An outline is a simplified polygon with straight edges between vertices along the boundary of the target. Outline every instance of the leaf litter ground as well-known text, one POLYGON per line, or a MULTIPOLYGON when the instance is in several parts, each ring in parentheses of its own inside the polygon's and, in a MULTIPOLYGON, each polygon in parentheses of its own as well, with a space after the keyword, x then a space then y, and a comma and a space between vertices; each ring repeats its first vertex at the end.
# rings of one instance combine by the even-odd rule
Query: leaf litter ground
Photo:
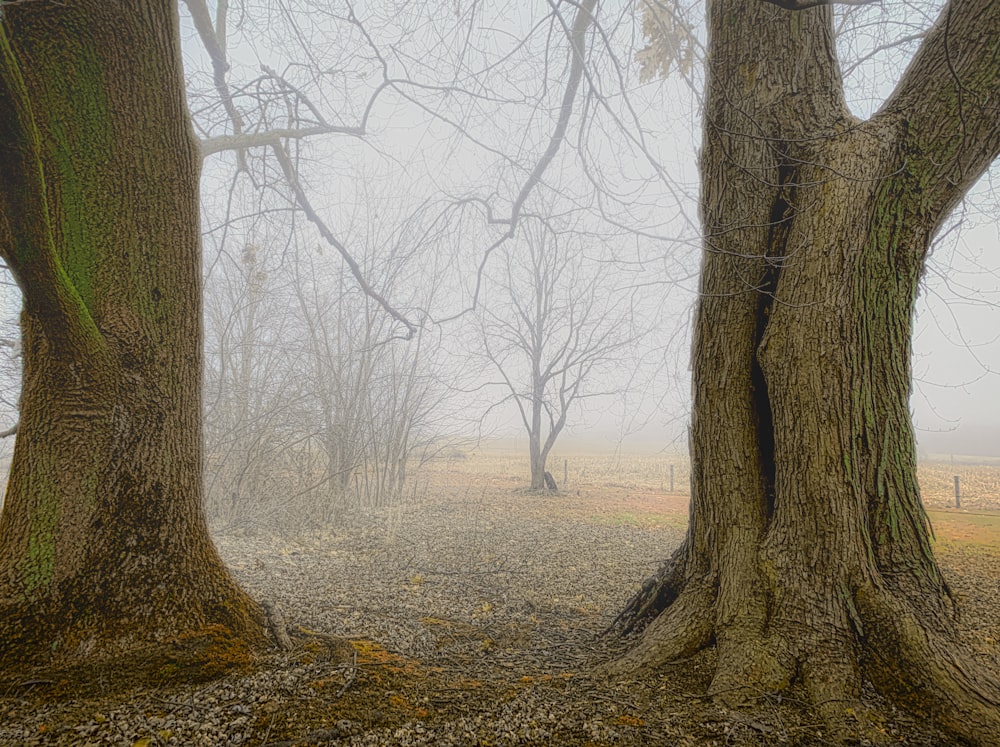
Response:
MULTIPOLYGON (((631 594, 683 538, 688 497, 664 492, 655 485, 579 477, 558 495, 525 493, 516 479, 465 463, 434 466, 427 487, 402 505, 345 514, 336 528, 289 536, 261 526, 217 536, 220 552, 249 593, 278 607, 287 622, 293 650, 267 656, 249 670, 198 684, 177 684, 175 678, 136 687, 111 671, 84 678, 8 678, 0 684, 0 745, 207 745, 826 745, 819 718, 791 692, 778 696, 762 693, 754 706, 738 711, 721 708, 704 697, 712 672, 712 652, 633 678, 610 681, 598 675, 600 663, 616 655, 627 644, 601 635, 631 594)), ((1000 663, 1000 515, 988 495, 964 513, 947 509, 945 498, 931 503, 940 558, 963 605, 962 631, 974 654, 997 671, 1000 663)), ((885 720, 876 725, 889 744, 929 747, 949 744, 946 738, 918 719, 890 709, 868 694, 885 720)))

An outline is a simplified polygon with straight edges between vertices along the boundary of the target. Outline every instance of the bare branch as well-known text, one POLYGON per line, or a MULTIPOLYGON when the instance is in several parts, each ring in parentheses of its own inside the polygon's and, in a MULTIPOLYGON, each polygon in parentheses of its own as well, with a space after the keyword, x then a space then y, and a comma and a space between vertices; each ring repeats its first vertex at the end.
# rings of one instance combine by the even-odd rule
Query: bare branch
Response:
MULTIPOLYGON (((457 314, 436 321, 440 323, 451 321, 476 309, 482 288, 484 271, 491 255, 514 235, 526 201, 534 189, 541 181, 547 168, 555 157, 564 141, 580 85, 584 77, 586 65, 585 48, 586 33, 594 21, 594 11, 597 0, 584 0, 578 4, 574 3, 578 9, 572 28, 568 34, 571 42, 571 54, 569 75, 562 99, 556 124, 545 151, 525 180, 515 198, 509 218, 495 218, 487 206, 489 222, 508 225, 508 229, 484 251, 477 269, 475 286, 469 306, 457 314)), ((562 18, 556 13, 556 18, 562 18)))
POLYGON ((280 165, 286 180, 293 192, 296 201, 307 217, 317 228, 324 240, 340 254, 364 293, 378 303, 392 318, 406 327, 407 331, 405 339, 412 339, 417 331, 417 326, 401 314, 368 283, 361 268, 345 246, 340 242, 313 208, 301 185, 296 171, 284 148, 278 143, 271 147, 280 165))
POLYGON ((259 132, 243 133, 205 138, 200 141, 201 156, 205 157, 225 151, 242 151, 256 147, 272 147, 284 140, 301 140, 322 135, 335 134, 362 137, 365 133, 363 127, 341 127, 325 125, 321 126, 281 128, 259 132))
POLYGON ((764 2, 792 11, 797 11, 829 5, 837 5, 860 6, 874 4, 882 0, 761 0, 764 2))
POLYGON ((571 49, 571 63, 569 76, 563 96, 556 125, 545 151, 525 181, 514 203, 511 213, 511 224, 516 223, 522 208, 531 191, 540 181, 546 169, 555 156, 565 137, 580 83, 583 78, 585 63, 585 34, 592 23, 596 0, 583 0, 579 7, 570 35, 571 49))
POLYGON ((926 187, 916 193, 922 211, 935 211, 939 222, 1000 154, 1000 103, 1000 4, 994 0, 952 0, 945 7, 893 94, 878 117, 897 122, 901 137, 914 144, 904 170, 926 187))
MULTIPOLYGON (((232 124, 234 136, 242 135, 244 125, 241 115, 236 107, 226 79, 230 66, 226 57, 225 44, 225 35, 226 5, 220 2, 216 29, 213 26, 205 0, 183 0, 189 11, 200 38, 212 62, 213 70, 213 82, 228 117, 232 124)), ((240 170, 246 170, 246 157, 244 148, 236 147, 237 159, 240 170)))
MULTIPOLYGON (((276 128, 255 132, 246 132, 243 119, 235 104, 226 76, 230 66, 226 57, 224 24, 227 8, 226 2, 220 2, 216 27, 213 26, 205 0, 184 0, 200 38, 213 63, 213 83, 233 128, 233 134, 201 139, 200 151, 203 158, 225 151, 235 151, 239 170, 247 171, 246 152, 249 148, 262 147, 270 148, 276 156, 286 180, 298 204, 326 241, 339 252, 363 291, 379 304, 391 317, 407 328, 406 339, 412 339, 417 327, 397 311, 367 283, 359 266, 347 249, 333 234, 312 207, 298 179, 297 172, 285 150, 285 142, 325 135, 345 135, 359 138, 364 136, 371 111, 380 94, 392 85, 386 78, 371 94, 359 123, 353 126, 328 125, 319 111, 305 96, 274 70, 267 67, 263 68, 267 77, 279 83, 283 94, 294 94, 298 100, 303 102, 319 123, 313 126, 276 128)), ((350 19, 353 25, 361 27, 352 10, 350 19)))

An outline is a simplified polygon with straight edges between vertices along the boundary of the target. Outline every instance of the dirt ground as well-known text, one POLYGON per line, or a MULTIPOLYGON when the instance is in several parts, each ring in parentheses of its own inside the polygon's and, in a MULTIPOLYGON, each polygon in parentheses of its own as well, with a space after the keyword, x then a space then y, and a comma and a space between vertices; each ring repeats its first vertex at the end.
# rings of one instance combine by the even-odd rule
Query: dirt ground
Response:
MULTIPOLYGON (((562 456, 551 465, 562 490, 555 496, 524 492, 519 454, 456 454, 421 471, 409 499, 395 506, 345 513, 336 527, 290 537, 259 526, 216 537, 221 553, 247 590, 281 610, 295 649, 265 657, 249 670, 199 684, 122 687, 113 673, 78 681, 50 675, 0 680, 0 744, 127 745, 585 745, 826 745, 819 718, 792 691, 779 696, 763 693, 750 708, 726 711, 703 696, 712 673, 712 652, 635 678, 608 680, 599 667, 628 644, 602 634, 627 599, 681 540, 687 519, 686 464, 664 457, 562 456)), ((964 509, 953 508, 953 464, 922 467, 921 480, 936 487, 928 500, 940 559, 963 605, 962 632, 975 657, 1000 672, 1000 468, 963 465, 964 509)), ((869 693, 885 744, 936 746, 950 743, 920 718, 890 709, 869 693)))

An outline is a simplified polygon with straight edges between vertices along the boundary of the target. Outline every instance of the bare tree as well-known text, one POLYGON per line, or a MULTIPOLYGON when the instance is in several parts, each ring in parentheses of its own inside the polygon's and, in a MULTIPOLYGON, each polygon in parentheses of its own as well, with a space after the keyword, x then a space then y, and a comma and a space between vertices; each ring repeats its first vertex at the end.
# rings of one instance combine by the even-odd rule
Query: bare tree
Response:
POLYGON ((206 351, 205 374, 206 512, 214 527, 250 526, 274 520, 273 512, 288 503, 288 497, 304 492, 314 479, 303 447, 308 438, 308 393, 300 372, 307 364, 307 353, 300 341, 302 324, 294 311, 292 283, 279 258, 251 243, 236 257, 223 256, 205 282, 206 351))
POLYGON ((524 224, 520 233, 522 242, 503 250, 499 272, 488 273, 487 298, 479 312, 480 339, 484 355, 500 375, 505 396, 498 404, 513 402, 528 437, 531 490, 556 489, 554 479, 546 471, 546 459, 572 413, 585 399, 604 395, 610 367, 624 363, 628 350, 642 337, 636 326, 630 295, 615 287, 608 277, 609 264, 587 260, 583 246, 584 237, 556 233, 547 222, 533 220, 524 224))
MULTIPOLYGON (((314 259, 298 262, 296 289, 299 309, 306 332, 306 366, 302 373, 307 383, 315 443, 325 456, 321 480, 334 505, 353 507, 380 506, 402 497, 409 468, 444 432, 442 425, 446 411, 433 360, 436 347, 431 333, 421 327, 409 341, 391 340, 390 321, 375 300, 360 291, 343 265, 321 268, 314 259)), ((410 268, 406 262, 392 255, 380 258, 379 287, 405 295, 396 285, 410 268)), ((434 283, 414 284, 417 295, 425 295, 434 283)))
MULTIPOLYGON (((206 391, 207 509, 215 527, 293 530, 337 522, 345 511, 384 504, 402 497, 411 469, 441 436, 448 411, 434 358, 438 339, 422 328, 408 341, 394 339, 392 318, 358 286, 340 257, 315 250, 308 226, 296 225, 292 211, 269 216, 251 212, 229 223, 227 240, 218 240, 222 230, 207 235, 206 325, 207 329, 206 391), (226 245, 249 233, 257 241, 231 253, 226 245)), ((378 291, 406 301, 408 309, 430 303, 436 278, 413 261, 433 235, 412 222, 358 220, 343 230, 363 253, 365 275, 377 279, 378 291)), ((371 186, 361 181, 357 190, 371 197, 358 207, 359 215, 379 204, 382 215, 391 215, 388 197, 374 198, 371 186)), ((240 190, 239 197, 253 204, 257 194, 240 190)))

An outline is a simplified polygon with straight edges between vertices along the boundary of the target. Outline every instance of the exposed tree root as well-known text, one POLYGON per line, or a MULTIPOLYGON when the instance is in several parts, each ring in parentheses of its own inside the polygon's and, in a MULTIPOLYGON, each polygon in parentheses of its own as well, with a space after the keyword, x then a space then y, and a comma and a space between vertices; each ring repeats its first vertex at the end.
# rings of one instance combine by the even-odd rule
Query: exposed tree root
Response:
POLYGON ((623 636, 640 631, 675 601, 681 589, 685 587, 686 540, 665 565, 655 574, 645 581, 642 588, 631 599, 605 632, 616 632, 623 636))
POLYGON ((127 661, 162 658, 164 667, 181 675, 188 670, 194 678, 211 677, 231 666, 244 666, 247 660, 270 648, 264 615, 258 605, 225 577, 218 586, 187 588, 181 600, 174 600, 147 592, 140 584, 108 583, 93 590, 81 583, 61 585, 61 593, 30 602, 6 603, 0 598, 0 666, 71 668, 91 662, 127 661))
POLYGON ((628 654, 604 668, 607 675, 618 676, 688 658, 714 642, 717 651, 716 670, 708 694, 725 706, 736 708, 757 700, 761 694, 781 692, 794 682, 799 682, 825 725, 826 738, 833 744, 865 740, 876 745, 887 741, 880 716, 861 700, 862 675, 894 702, 918 716, 932 715, 940 726, 962 740, 981 747, 995 747, 1000 731, 1000 684, 977 669, 948 630, 934 631, 934 615, 927 620, 915 614, 909 604, 885 589, 870 584, 854 593, 857 629, 849 636, 801 629, 772 621, 768 632, 720 624, 715 584, 699 576, 675 592, 677 580, 669 575, 675 568, 668 564, 657 577, 648 581, 616 622, 615 631, 643 631, 628 654), (666 600, 661 613, 653 612, 666 600))
POLYGON ((193 683, 209 681, 234 672, 249 672, 258 664, 260 652, 249 645, 245 639, 221 625, 210 625, 161 641, 149 641, 118 650, 103 649, 98 655, 76 658, 45 659, 28 655, 37 648, 37 641, 29 641, 23 652, 18 645, 10 646, 0 661, 0 687, 28 679, 47 683, 55 688, 52 692, 60 692, 66 687, 76 697, 125 691, 134 687, 159 686, 174 683, 193 683))
POLYGON ((266 616, 270 632, 281 649, 286 652, 292 650, 294 645, 288 633, 287 626, 283 615, 279 607, 274 603, 267 601, 262 601, 261 606, 266 616))
POLYGON ((607 674, 624 674, 637 668, 654 668, 670 661, 688 657, 710 643, 713 631, 712 611, 715 591, 713 585, 702 579, 686 586, 669 607, 649 624, 637 645, 622 659, 607 666, 607 674))
POLYGON ((778 692, 787 687, 796 672, 795 661, 782 640, 776 638, 766 639, 754 631, 734 629, 724 630, 719 629, 714 632, 718 657, 716 671, 708 693, 718 701, 730 707, 738 707, 756 699, 761 692, 778 692))
POLYGON ((914 613, 911 607, 886 590, 872 585, 859 589, 856 595, 858 609, 868 628, 869 645, 863 651, 866 675, 880 690, 911 711, 930 714, 946 729, 977 745, 997 745, 1000 735, 1000 682, 980 669, 954 640, 933 629, 914 613))

